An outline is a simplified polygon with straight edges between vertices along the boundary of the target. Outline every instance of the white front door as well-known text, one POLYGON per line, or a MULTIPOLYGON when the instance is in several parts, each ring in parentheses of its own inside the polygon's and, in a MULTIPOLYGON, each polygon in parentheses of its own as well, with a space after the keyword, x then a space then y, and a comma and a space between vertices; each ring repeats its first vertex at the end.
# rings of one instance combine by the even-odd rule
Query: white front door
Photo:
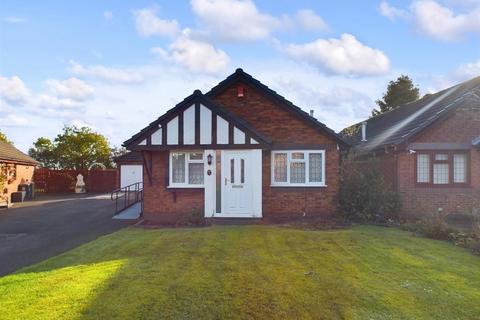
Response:
POLYGON ((243 215, 252 216, 253 202, 253 184, 251 151, 223 151, 222 168, 222 175, 221 179, 222 185, 222 214, 229 215, 243 215))

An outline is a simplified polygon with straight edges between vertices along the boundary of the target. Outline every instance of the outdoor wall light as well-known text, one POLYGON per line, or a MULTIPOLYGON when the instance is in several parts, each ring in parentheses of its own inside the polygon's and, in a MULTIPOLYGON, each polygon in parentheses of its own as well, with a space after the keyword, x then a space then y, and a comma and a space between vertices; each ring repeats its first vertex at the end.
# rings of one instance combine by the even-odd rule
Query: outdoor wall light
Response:
POLYGON ((210 154, 208 154, 207 159, 208 165, 211 165, 212 164, 213 156, 210 154))

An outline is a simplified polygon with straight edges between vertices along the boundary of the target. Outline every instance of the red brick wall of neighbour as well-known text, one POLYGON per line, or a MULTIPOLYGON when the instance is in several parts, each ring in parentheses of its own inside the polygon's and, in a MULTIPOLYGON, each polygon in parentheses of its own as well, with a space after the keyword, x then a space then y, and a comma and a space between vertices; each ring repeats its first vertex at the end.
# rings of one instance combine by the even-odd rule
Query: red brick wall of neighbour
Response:
POLYGON ((183 216, 190 215, 194 211, 199 211, 203 216, 204 208, 204 189, 168 189, 168 154, 167 150, 162 152, 152 152, 152 183, 151 185, 145 167, 144 170, 144 218, 148 220, 163 223, 175 223, 183 216))
MULTIPOLYGON (((480 204, 480 150, 473 148, 470 151, 470 186, 466 188, 461 188, 453 187, 449 188, 427 187, 417 187, 415 181, 415 156, 404 152, 398 154, 398 189, 402 196, 403 200, 403 214, 408 217, 418 217, 422 215, 436 213, 439 207, 443 209, 443 214, 456 213, 465 213, 470 212, 473 206, 480 204)), ((480 136, 480 109, 475 109, 466 108, 458 110, 451 116, 433 126, 412 142, 459 143, 469 143, 475 138, 480 136)))
POLYGON ((263 175, 262 179, 263 191, 263 216, 269 219, 292 217, 301 217, 304 213, 308 216, 329 216, 335 212, 335 197, 338 191, 340 178, 340 153, 337 149, 337 143, 334 139, 310 125, 293 113, 258 92, 254 88, 244 84, 244 97, 237 98, 237 83, 213 98, 223 105, 231 112, 249 122, 259 132, 271 138, 274 144, 323 144, 328 146, 326 153, 326 188, 296 187, 270 187, 271 181, 271 166, 270 151, 263 152, 263 175))
POLYGON ((10 183, 5 182, 4 190, 0 191, 2 192, 2 196, 6 198, 10 203, 11 199, 11 194, 12 192, 16 192, 18 189, 19 184, 21 183, 22 179, 26 181, 28 178, 28 181, 33 181, 33 179, 34 171, 35 167, 31 165, 25 165, 17 164, 16 167, 16 179, 14 180, 10 183))

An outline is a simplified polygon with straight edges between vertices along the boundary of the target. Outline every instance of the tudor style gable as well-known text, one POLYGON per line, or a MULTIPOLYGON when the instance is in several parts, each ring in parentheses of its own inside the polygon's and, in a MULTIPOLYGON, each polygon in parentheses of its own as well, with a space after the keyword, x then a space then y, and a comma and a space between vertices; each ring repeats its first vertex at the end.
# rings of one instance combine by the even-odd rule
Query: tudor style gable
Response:
POLYGON ((224 107, 216 103, 197 90, 194 93, 136 135, 123 144, 128 150, 141 150, 145 151, 166 150, 178 148, 203 149, 207 148, 216 149, 235 149, 266 148, 271 142, 269 138, 262 134, 245 121, 232 114, 224 107))

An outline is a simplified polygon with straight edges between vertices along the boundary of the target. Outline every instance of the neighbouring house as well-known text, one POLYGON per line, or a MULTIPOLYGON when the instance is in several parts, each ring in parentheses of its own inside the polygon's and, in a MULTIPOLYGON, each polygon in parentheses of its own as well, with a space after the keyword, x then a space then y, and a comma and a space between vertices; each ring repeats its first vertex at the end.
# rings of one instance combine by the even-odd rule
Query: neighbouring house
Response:
POLYGON ((143 182, 143 160, 142 153, 138 151, 128 152, 118 157, 114 160, 117 166, 118 173, 119 179, 119 188, 124 188, 130 185, 137 183, 143 182))
POLYGON ((2 186, 0 192, 0 205, 8 205, 11 201, 11 196, 13 192, 17 192, 20 184, 32 182, 35 167, 39 164, 37 161, 17 149, 10 143, 0 141, 0 175, 3 177, 0 180, 0 186, 2 186))
POLYGON ((348 147, 348 143, 333 131, 310 115, 242 70, 238 70, 205 94, 197 90, 159 118, 124 143, 128 150, 141 152, 144 164, 144 218, 163 223, 173 223, 184 216, 198 214, 208 218, 256 218, 279 219, 316 216, 327 217, 335 212, 335 198, 339 188, 341 151, 348 147))
POLYGON ((403 214, 407 217, 417 217, 427 214, 441 213, 445 215, 457 213, 469 213, 475 208, 480 206, 480 77, 479 77, 434 94, 430 94, 415 102, 401 106, 387 113, 374 117, 343 130, 344 136, 354 145, 353 152, 354 164, 369 165, 369 159, 375 158, 379 169, 383 174, 388 187, 400 193, 403 200, 403 214))

